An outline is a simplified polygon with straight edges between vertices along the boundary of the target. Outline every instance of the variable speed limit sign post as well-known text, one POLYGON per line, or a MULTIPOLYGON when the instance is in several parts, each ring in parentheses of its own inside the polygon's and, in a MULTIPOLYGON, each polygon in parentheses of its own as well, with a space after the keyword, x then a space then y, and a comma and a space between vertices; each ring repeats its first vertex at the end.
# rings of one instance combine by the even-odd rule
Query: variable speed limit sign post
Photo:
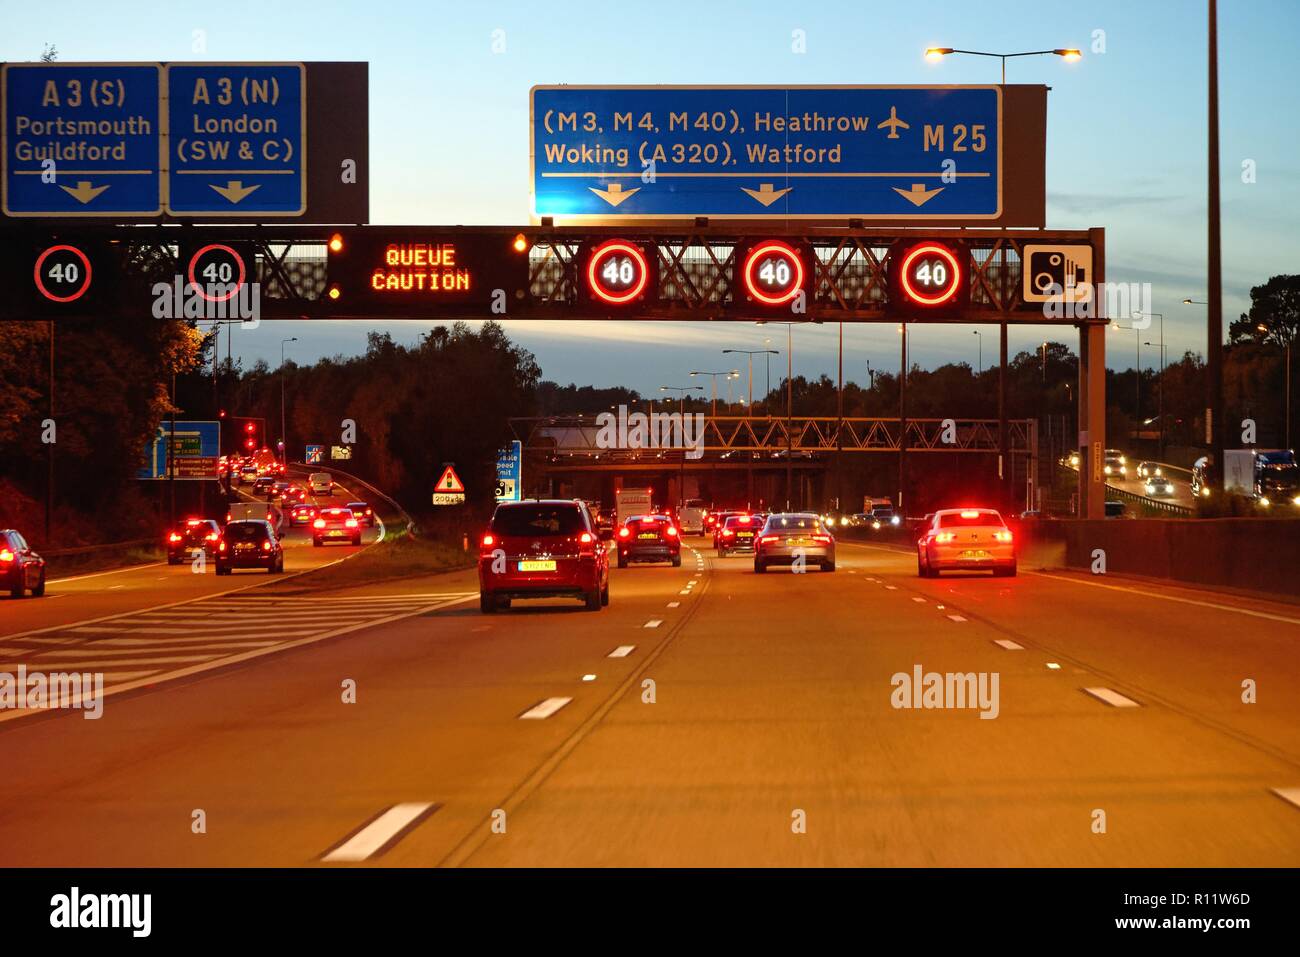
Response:
POLYGON ((806 270, 801 253, 797 248, 782 240, 760 240, 745 248, 737 250, 737 260, 745 293, 751 304, 763 307, 782 307, 792 302, 802 293, 806 294, 806 270))
POLYGON ((891 311, 912 315, 931 314, 957 314, 969 304, 969 253, 963 245, 949 242, 926 240, 896 245, 891 252, 889 266, 891 311))
POLYGON ((653 253, 649 256, 639 244, 619 239, 611 239, 590 249, 586 260, 585 279, 585 290, 594 301, 608 305, 620 306, 644 301, 651 286, 653 253))
POLYGON ((251 246, 244 243, 213 242, 189 248, 183 258, 186 283, 205 299, 212 302, 224 302, 234 297, 250 278, 254 260, 251 246))

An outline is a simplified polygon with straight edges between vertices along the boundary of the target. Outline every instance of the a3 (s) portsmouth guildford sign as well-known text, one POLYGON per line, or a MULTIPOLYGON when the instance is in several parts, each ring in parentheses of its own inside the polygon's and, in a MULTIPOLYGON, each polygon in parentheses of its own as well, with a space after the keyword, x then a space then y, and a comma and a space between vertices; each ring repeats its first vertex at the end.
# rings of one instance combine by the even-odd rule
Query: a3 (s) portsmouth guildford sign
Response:
POLYGON ((1043 227, 1046 88, 1039 86, 894 87, 629 87, 537 86, 531 91, 533 217, 550 217, 556 224, 664 220, 703 217, 721 220, 783 219, 798 220, 858 219, 875 225, 897 223, 1043 227))

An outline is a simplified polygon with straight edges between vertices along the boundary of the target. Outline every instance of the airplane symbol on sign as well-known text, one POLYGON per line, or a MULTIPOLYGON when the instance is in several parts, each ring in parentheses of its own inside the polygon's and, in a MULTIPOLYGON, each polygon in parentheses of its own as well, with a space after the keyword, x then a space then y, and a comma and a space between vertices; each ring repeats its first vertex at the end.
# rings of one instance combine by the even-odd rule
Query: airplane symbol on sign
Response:
POLYGON ((895 139, 899 138, 897 128, 910 129, 910 125, 897 117, 896 106, 891 106, 890 115, 888 119, 878 124, 877 128, 889 128, 888 139, 895 139))

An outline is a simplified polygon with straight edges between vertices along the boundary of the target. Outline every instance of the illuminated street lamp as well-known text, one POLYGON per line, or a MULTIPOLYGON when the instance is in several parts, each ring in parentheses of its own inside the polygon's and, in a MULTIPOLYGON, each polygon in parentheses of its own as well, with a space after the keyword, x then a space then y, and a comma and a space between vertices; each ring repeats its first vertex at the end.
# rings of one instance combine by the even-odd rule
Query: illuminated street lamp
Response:
POLYGON ((716 411, 717 389, 716 380, 719 375, 725 376, 729 380, 739 378, 740 373, 738 369, 719 371, 693 371, 688 374, 692 377, 706 375, 710 376, 712 380, 711 407, 711 416, 716 418, 716 411))
POLYGON ((1001 60, 1002 78, 1001 82, 1005 85, 1006 81, 1005 69, 1007 58, 1043 55, 1057 55, 1069 62, 1076 62, 1082 58, 1081 50, 1074 48, 1060 48, 1048 50, 1030 51, 1006 54, 981 51, 967 50, 944 47, 930 47, 925 50, 925 57, 932 62, 937 62, 947 55, 958 54, 973 55, 998 58, 1001 60))

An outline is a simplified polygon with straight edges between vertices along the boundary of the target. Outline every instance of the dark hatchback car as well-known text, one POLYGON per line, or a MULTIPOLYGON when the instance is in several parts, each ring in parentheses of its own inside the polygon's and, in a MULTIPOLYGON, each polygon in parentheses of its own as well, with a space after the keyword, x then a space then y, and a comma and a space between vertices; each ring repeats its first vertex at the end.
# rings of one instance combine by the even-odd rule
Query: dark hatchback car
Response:
POLYGON ((363 524, 367 527, 374 527, 376 519, 373 508, 363 501, 355 501, 347 503, 346 508, 350 509, 359 522, 363 524))
POLYGON ((216 575, 228 575, 236 568, 264 568, 271 574, 281 573, 284 569, 284 555, 282 545, 270 523, 264 520, 240 520, 227 523, 218 544, 216 563, 216 575))
POLYGON ((0 588, 7 588, 12 598, 22 598, 26 590, 36 597, 45 595, 46 562, 29 545, 17 530, 0 530, 0 588))
POLYGON ((480 540, 479 571, 481 612, 490 613, 509 607, 513 599, 567 596, 583 600, 587 610, 596 611, 608 603, 609 558, 606 543, 612 533, 599 530, 586 504, 579 500, 533 500, 498 505, 488 528, 480 540))
POLYGON ((616 540, 618 568, 626 568, 631 562, 668 562, 676 568, 681 565, 681 550, 680 531, 671 518, 665 515, 631 516, 626 523, 619 528, 616 540))
POLYGON ((179 564, 192 556, 196 550, 202 549, 207 559, 215 559, 217 552, 217 546, 221 536, 220 527, 215 520, 190 518, 184 521, 170 531, 167 536, 167 560, 169 565, 179 564))
POLYGON ((739 552, 754 552, 757 537, 764 523, 752 515, 742 514, 729 516, 725 521, 719 535, 718 553, 722 557, 739 552))

